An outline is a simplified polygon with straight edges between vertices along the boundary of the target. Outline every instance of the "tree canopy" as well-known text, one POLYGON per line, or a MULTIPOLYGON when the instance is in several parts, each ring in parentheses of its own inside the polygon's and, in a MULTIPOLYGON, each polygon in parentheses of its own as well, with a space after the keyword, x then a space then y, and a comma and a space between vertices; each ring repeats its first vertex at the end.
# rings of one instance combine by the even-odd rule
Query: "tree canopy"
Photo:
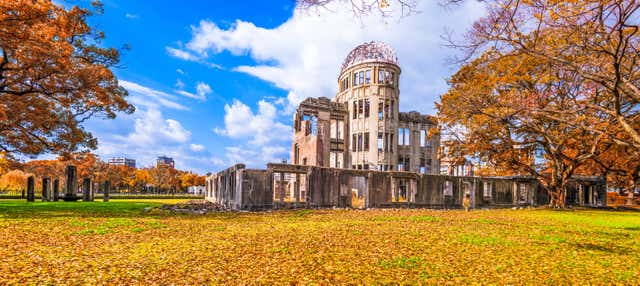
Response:
POLYGON ((578 1, 532 0, 523 1, 493 0, 487 2, 488 14, 475 23, 462 42, 450 42, 465 52, 461 59, 462 67, 450 80, 451 89, 441 97, 438 107, 440 118, 446 128, 459 131, 451 143, 451 153, 458 156, 479 156, 495 166, 538 177, 558 204, 562 204, 562 196, 567 180, 575 174, 607 175, 624 181, 627 186, 638 182, 638 166, 635 162, 640 161, 640 92, 640 68, 638 64, 640 37, 638 27, 640 3, 633 1, 578 1))
POLYGON ((134 107, 126 101, 127 91, 121 87, 111 69, 119 63, 119 50, 112 48, 105 48, 100 45, 104 34, 87 24, 86 18, 102 11, 100 2, 92 2, 92 9, 76 7, 67 9, 48 0, 15 0, 0 2, 0 150, 10 155, 18 154, 35 155, 46 152, 59 153, 70 152, 83 148, 96 148, 97 141, 81 124, 93 116, 113 119, 118 112, 133 113, 134 107))

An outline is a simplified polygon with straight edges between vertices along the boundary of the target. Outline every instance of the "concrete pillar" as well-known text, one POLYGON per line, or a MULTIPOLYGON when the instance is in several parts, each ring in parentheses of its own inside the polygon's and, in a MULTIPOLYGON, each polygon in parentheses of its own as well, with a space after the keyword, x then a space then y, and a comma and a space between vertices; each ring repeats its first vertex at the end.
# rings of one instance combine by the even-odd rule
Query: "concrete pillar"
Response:
POLYGON ((582 183, 578 183, 578 205, 582 206, 585 205, 584 196, 584 187, 582 183))
POLYGON ((300 201, 300 174, 296 173, 295 178, 296 176, 294 187, 295 205, 297 208, 300 201))
POLYGON ((285 194, 287 190, 284 189, 285 185, 284 181, 284 177, 285 173, 284 172, 280 172, 280 192, 279 197, 280 203, 283 203, 284 201, 285 194))
POLYGON ((65 194, 63 199, 66 201, 77 201, 76 190, 77 192, 77 170, 75 166, 69 165, 68 167, 67 165, 66 176, 66 187, 65 194))
POLYGON ((52 197, 53 201, 56 202, 59 200, 59 178, 58 180, 57 178, 53 180, 53 184, 52 197))
POLYGON ((42 201, 45 202, 50 200, 49 192, 50 188, 50 179, 48 178, 43 178, 42 181, 42 201))
POLYGON ((91 179, 89 178, 84 178, 83 181, 83 201, 87 202, 91 201, 91 190, 92 192, 91 179))
POLYGON ((30 202, 34 202, 35 200, 35 180, 34 176, 30 176, 28 177, 27 186, 27 201, 30 202))
POLYGON ((104 181, 103 190, 103 202, 107 202, 109 201, 110 187, 110 182, 107 180, 104 181))

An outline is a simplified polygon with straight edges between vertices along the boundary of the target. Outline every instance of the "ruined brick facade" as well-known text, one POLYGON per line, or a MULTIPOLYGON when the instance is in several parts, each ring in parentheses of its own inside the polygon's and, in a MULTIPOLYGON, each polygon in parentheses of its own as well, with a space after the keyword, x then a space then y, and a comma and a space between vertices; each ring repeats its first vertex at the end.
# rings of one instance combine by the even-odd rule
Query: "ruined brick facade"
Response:
POLYGON ((395 170, 429 174, 438 174, 439 170, 438 150, 440 141, 438 136, 430 136, 429 131, 436 126, 435 118, 415 112, 399 112, 399 76, 401 71, 394 51, 384 43, 370 42, 359 46, 349 53, 343 64, 338 80, 339 92, 330 100, 326 97, 308 98, 300 104, 294 116, 294 138, 291 151, 291 164, 364 170, 390 171, 395 170))
MULTIPOLYGON (((536 179, 528 177, 497 177, 487 178, 422 174, 411 172, 344 169, 286 164, 268 164, 267 169, 246 169, 244 165, 238 164, 220 172, 208 176, 206 180, 206 199, 236 210, 253 210, 283 208, 310 208, 327 207, 372 208, 402 207, 411 208, 423 207, 432 208, 460 208, 465 195, 469 194, 472 208, 483 208, 537 206, 549 204, 549 196, 536 179)), ((599 207, 606 206, 606 182, 600 177, 576 177, 570 181, 565 200, 568 207, 577 205, 599 207)))

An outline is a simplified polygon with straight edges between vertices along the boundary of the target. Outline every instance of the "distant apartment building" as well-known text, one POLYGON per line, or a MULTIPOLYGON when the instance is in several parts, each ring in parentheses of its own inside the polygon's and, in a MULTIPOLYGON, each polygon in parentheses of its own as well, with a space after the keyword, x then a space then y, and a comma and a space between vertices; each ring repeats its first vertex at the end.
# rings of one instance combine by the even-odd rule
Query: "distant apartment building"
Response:
POLYGON ((115 157, 117 158, 113 158, 109 159, 108 163, 109 165, 122 166, 126 166, 132 168, 136 168, 136 160, 122 157, 115 157))
POLYGON ((175 167, 175 164, 173 158, 165 156, 158 156, 156 162, 156 166, 158 167, 162 165, 170 166, 171 167, 175 167))

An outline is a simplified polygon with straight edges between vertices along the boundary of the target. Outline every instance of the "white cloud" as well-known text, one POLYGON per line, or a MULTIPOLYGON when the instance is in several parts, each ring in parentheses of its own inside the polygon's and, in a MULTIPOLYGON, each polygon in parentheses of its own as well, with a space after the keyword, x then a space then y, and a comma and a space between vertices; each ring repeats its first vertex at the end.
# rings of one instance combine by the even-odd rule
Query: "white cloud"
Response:
POLYGON ((234 70, 252 75, 272 83, 278 87, 290 91, 288 98, 290 104, 294 106, 306 97, 331 96, 337 91, 337 79, 341 63, 351 49, 364 42, 375 40, 384 41, 395 47, 398 53, 402 70, 401 81, 401 106, 403 110, 414 109, 424 112, 433 112, 433 103, 446 88, 445 79, 454 68, 446 64, 446 60, 454 51, 443 47, 441 38, 446 28, 459 32, 463 31, 476 19, 484 14, 484 5, 475 1, 468 1, 454 9, 447 9, 440 6, 437 1, 420 1, 418 9, 421 13, 394 21, 383 22, 377 14, 360 20, 354 19, 348 1, 334 1, 334 6, 329 7, 330 12, 319 15, 296 9, 292 18, 279 26, 271 29, 259 27, 250 22, 238 20, 226 30, 205 19, 192 28, 192 37, 184 46, 182 51, 204 59, 223 51, 228 51, 235 55, 248 55, 256 61, 255 65, 237 66, 234 70))
POLYGON ((206 96, 207 95, 212 93, 212 90, 209 85, 203 82, 198 82, 196 87, 196 91, 197 95, 204 99, 206 96))
POLYGON ((135 119, 134 132, 128 135, 127 138, 131 143, 140 146, 148 146, 151 144, 164 143, 183 143, 188 141, 191 136, 191 132, 183 128, 180 122, 173 119, 164 119, 162 113, 156 109, 148 109, 141 114, 143 115, 135 119))
POLYGON ((190 149, 195 152, 200 152, 205 150, 205 147, 203 145, 199 144, 190 144, 190 149))
POLYGON ((220 167, 226 167, 238 163, 243 163, 250 167, 255 167, 264 168, 264 164, 267 162, 280 162, 282 158, 289 158, 288 149, 284 147, 274 147, 262 146, 258 148, 248 148, 245 146, 230 146, 225 148, 226 161, 224 160, 217 161, 227 163, 220 167))
POLYGON ((188 51, 171 47, 165 47, 165 49, 170 56, 187 61, 190 61, 199 63, 215 69, 223 69, 223 67, 217 64, 208 62, 204 59, 204 57, 196 55, 188 51))
POLYGON ((170 47, 165 48, 168 54, 174 57, 184 60, 189 61, 193 61, 197 62, 201 60, 201 58, 197 56, 183 50, 178 49, 170 47))
POLYGON ((115 120, 106 122, 99 118, 92 118, 87 126, 100 141, 96 152, 104 159, 123 156, 136 159, 138 167, 153 166, 156 156, 163 155, 173 157, 176 162, 176 167, 185 170, 193 170, 200 173, 204 173, 211 170, 211 155, 203 145, 191 143, 192 133, 181 122, 174 118, 168 118, 162 111, 168 109, 187 110, 185 107, 173 101, 177 96, 129 81, 120 80, 120 84, 130 92, 128 100, 136 106, 136 112, 129 115, 125 114, 119 115, 115 120))
POLYGON ((185 86, 184 82, 180 79, 179 78, 176 80, 175 87, 179 89, 183 89, 185 86))
POLYGON ((187 97, 200 100, 204 99, 195 94, 182 90, 177 90, 176 93, 180 94, 187 97))
POLYGON ((203 82, 198 82, 196 86, 196 92, 195 94, 184 90, 181 90, 185 86, 183 82, 179 79, 178 80, 176 84, 176 87, 180 89, 180 90, 176 90, 176 93, 180 94, 187 97, 203 101, 206 100, 207 95, 212 93, 212 90, 209 85, 203 82))
POLYGON ((231 105, 225 105, 225 127, 213 129, 216 133, 242 142, 226 147, 226 155, 224 159, 216 158, 217 163, 225 162, 229 164, 240 162, 253 166, 263 167, 265 163, 287 157, 292 133, 290 127, 279 122, 294 111, 297 106, 305 97, 332 97, 337 92, 337 79, 343 59, 357 45, 374 40, 387 42, 397 50, 402 71, 400 81, 401 98, 400 107, 402 111, 415 110, 426 113, 434 113, 434 103, 447 87, 445 79, 456 69, 446 62, 456 51, 445 47, 441 38, 446 29, 461 34, 477 19, 485 13, 483 4, 468 0, 454 9, 445 9, 435 1, 419 1, 418 14, 400 19, 382 20, 376 12, 370 17, 355 19, 350 9, 350 1, 334 1, 326 13, 315 14, 295 9, 292 17, 277 27, 264 28, 243 20, 237 20, 229 26, 222 27, 210 20, 202 20, 191 27, 192 37, 184 45, 178 42, 178 50, 203 62, 222 52, 253 59, 255 63, 232 67, 233 71, 250 74, 288 92, 286 98, 259 100, 257 113, 246 104, 235 99, 231 105))
POLYGON ((136 106, 158 107, 158 105, 169 108, 173 109, 182 110, 188 110, 188 108, 174 101, 176 97, 161 91, 132 82, 123 80, 119 80, 119 84, 126 89, 130 94, 128 100, 136 106))
POLYGON ((291 128, 277 121, 277 110, 274 105, 264 100, 258 101, 258 112, 254 113, 250 107, 238 100, 234 100, 231 106, 226 104, 224 108, 225 112, 225 118, 224 116, 225 125, 224 129, 217 128, 213 129, 215 133, 237 139, 250 139, 249 144, 254 145, 263 145, 277 141, 288 140, 292 133, 291 128))
POLYGON ((127 13, 126 12, 125 17, 128 19, 135 19, 139 18, 139 16, 135 14, 127 13))
POLYGON ((184 75, 186 73, 181 69, 176 69, 176 72, 181 75, 184 75))

